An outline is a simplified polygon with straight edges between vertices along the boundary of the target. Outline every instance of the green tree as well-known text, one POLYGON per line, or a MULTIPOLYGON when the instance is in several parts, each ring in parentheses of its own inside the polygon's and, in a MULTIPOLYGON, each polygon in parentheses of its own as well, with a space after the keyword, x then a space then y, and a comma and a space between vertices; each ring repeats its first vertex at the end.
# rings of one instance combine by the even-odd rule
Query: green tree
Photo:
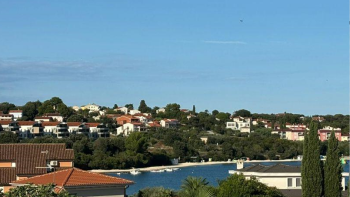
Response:
POLYGON ((255 177, 253 177, 249 180, 246 180, 244 176, 241 174, 235 174, 230 176, 226 179, 221 181, 219 181, 219 185, 217 193, 217 197, 232 197, 253 196, 260 196, 279 197, 283 197, 283 195, 280 191, 275 188, 269 187, 261 182, 257 181, 255 177))
POLYGON ((326 160, 324 170, 324 196, 327 197, 340 197, 341 195, 341 187, 342 167, 339 158, 338 140, 336 139, 334 131, 332 131, 330 138, 328 141, 328 147, 326 156, 326 160))
POLYGON ((167 118, 179 118, 180 116, 180 105, 175 103, 171 103, 173 104, 168 104, 165 108, 165 114, 167 118))
POLYGON ((141 190, 136 194, 130 197, 174 197, 176 196, 174 191, 170 189, 166 189, 162 187, 153 187, 149 188, 145 188, 141 190))
POLYGON ((153 110, 149 107, 148 107, 145 101, 146 100, 141 100, 138 110, 142 112, 143 113, 149 113, 153 110))
POLYGON ((82 122, 84 119, 85 118, 81 115, 78 114, 70 116, 67 120, 67 122, 82 122))
POLYGON ((195 114, 196 114, 196 108, 194 104, 193 106, 192 113, 195 114))
POLYGON ((243 109, 239 110, 238 110, 234 112, 234 116, 249 117, 251 117, 251 112, 247 110, 243 109))
POLYGON ((113 109, 117 109, 118 107, 118 105, 116 104, 114 104, 113 109))
POLYGON ((133 110, 134 109, 133 104, 126 104, 125 107, 129 109, 127 110, 133 110))
POLYGON ((6 102, 2 102, 4 103, 0 103, 0 111, 1 111, 6 114, 9 113, 9 110, 13 110, 17 108, 16 107, 14 104, 6 102))
POLYGON ((13 132, 5 131, 7 132, 2 132, 0 135, 0 144, 9 143, 17 143, 19 140, 16 134, 12 133, 13 132))
POLYGON ((318 197, 322 196, 323 190, 322 164, 320 158, 320 142, 318 136, 318 125, 316 122, 312 121, 309 126, 310 130, 304 137, 304 150, 302 164, 302 189, 303 197, 318 197))
POLYGON ((72 197, 77 195, 72 195, 65 191, 64 190, 59 193, 58 194, 54 192, 54 186, 51 184, 47 185, 37 185, 39 186, 30 185, 20 186, 10 189, 10 191, 4 195, 7 197, 53 197, 72 197))
MULTIPOLYGON (((199 195, 201 194, 199 193, 206 193, 202 190, 208 190, 206 189, 209 182, 204 178, 200 177, 194 177, 188 176, 183 182, 181 186, 180 195, 178 196, 185 197, 203 197, 199 195)), ((209 192, 207 196, 211 196, 209 192)))
POLYGON ((132 132, 126 139, 125 144, 126 150, 127 150, 134 153, 144 153, 147 149, 147 142, 146 138, 145 138, 143 133, 137 132, 132 132))
POLYGON ((28 102, 24 105, 22 109, 23 111, 23 115, 22 120, 34 120, 35 116, 38 116, 36 115, 40 112, 38 110, 41 105, 41 102, 39 101, 35 101, 37 102, 28 102))

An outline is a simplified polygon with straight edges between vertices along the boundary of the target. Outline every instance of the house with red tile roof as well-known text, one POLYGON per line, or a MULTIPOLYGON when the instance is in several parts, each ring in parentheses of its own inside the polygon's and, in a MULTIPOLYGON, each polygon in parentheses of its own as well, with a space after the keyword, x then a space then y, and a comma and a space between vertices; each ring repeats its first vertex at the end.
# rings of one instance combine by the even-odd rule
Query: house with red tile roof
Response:
POLYGON ((127 136, 133 132, 139 132, 146 131, 146 127, 143 123, 139 122, 132 122, 130 123, 126 123, 121 126, 117 128, 117 135, 123 134, 121 135, 126 136, 127 136))
POLYGON ((75 168, 69 168, 71 169, 62 170, 58 171, 25 179, 14 181, 10 184, 15 187, 18 186, 28 185, 26 184, 43 185, 49 184, 51 183, 55 185, 55 192, 58 193, 64 190, 71 194, 74 194, 78 196, 106 196, 125 197, 128 186, 134 184, 132 181, 125 179, 105 175, 86 171, 75 168))
POLYGON ((18 119, 22 118, 23 112, 22 110, 10 110, 9 113, 11 116, 12 114, 15 121, 18 119))
POLYGON ((49 167, 48 169, 48 164, 52 164, 51 165, 55 171, 63 169, 71 168, 73 167, 74 153, 73 149, 66 149, 65 143, 57 144, 26 144, 0 144, 0 188, 6 193, 11 187, 9 183, 22 179, 34 176, 45 174, 51 171, 49 167))

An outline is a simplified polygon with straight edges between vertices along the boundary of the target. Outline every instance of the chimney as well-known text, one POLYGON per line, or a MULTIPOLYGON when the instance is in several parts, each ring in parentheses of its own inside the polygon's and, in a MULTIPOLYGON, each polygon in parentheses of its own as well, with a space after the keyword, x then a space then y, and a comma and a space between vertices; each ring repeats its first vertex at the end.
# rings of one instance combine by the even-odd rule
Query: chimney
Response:
POLYGON ((244 161, 241 159, 240 158, 237 162, 237 170, 245 168, 244 167, 244 161))

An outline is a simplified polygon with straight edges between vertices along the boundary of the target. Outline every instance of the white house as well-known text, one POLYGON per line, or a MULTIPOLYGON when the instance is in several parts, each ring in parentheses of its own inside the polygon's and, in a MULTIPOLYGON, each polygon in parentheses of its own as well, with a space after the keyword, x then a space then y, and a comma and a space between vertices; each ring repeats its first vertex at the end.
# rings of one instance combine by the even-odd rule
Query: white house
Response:
POLYGON ((120 111, 124 113, 124 114, 128 114, 129 109, 126 107, 119 107, 113 110, 116 111, 120 111))
POLYGON ((35 117, 34 121, 35 120, 37 122, 49 122, 54 120, 50 117, 35 117))
POLYGON ((251 119, 249 118, 238 117, 234 117, 232 121, 226 123, 226 128, 229 129, 236 130, 240 130, 240 132, 245 132, 250 133, 251 119))
POLYGON ((49 117, 56 121, 61 122, 63 121, 63 116, 62 116, 58 113, 47 113, 42 116, 44 117, 49 117))
POLYGON ((160 121, 160 125, 164 128, 174 128, 178 127, 179 123, 180 122, 176 119, 165 119, 160 121))
POLYGON ((82 109, 78 106, 73 106, 72 109, 76 111, 79 111, 77 110, 82 109))
POLYGON ((11 110, 10 109, 9 114, 13 115, 13 118, 16 122, 18 118, 19 119, 22 118, 23 112, 22 110, 11 110))
POLYGON ((135 122, 133 123, 126 123, 121 126, 117 128, 117 135, 124 134, 122 135, 127 136, 133 132, 137 132, 144 131, 146 130, 146 126, 145 128, 144 124, 135 122))
POLYGON ((81 107, 81 109, 86 110, 84 109, 88 109, 90 112, 96 112, 100 111, 101 107, 100 106, 93 103, 94 104, 89 104, 81 107))
POLYGON ((0 121, 12 121, 13 119, 13 115, 9 114, 0 114, 0 121))
POLYGON ((136 113, 141 113, 141 111, 137 110, 130 110, 129 113, 131 115, 138 114, 136 113))
POLYGON ((165 108, 160 108, 157 110, 156 111, 157 114, 161 112, 164 113, 165 113, 165 108))
MULTIPOLYGON (((259 164, 249 166, 244 168, 244 163, 241 159, 237 163, 237 170, 229 170, 229 174, 243 174, 248 180, 251 177, 256 177, 258 181, 265 184, 270 187, 275 187, 281 190, 301 190, 301 166, 294 166, 282 164, 279 164, 267 166, 259 164)), ((345 190, 345 176, 349 176, 349 172, 344 172, 346 173, 342 173, 342 186, 345 190)))

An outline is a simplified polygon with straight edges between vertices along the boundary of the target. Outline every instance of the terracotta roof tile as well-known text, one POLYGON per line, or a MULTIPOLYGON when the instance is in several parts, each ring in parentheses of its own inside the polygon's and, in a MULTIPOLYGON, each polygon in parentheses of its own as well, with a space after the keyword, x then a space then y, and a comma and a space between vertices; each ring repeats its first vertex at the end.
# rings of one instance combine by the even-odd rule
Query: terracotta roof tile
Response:
POLYGON ((22 113, 22 110, 10 110, 9 113, 22 113))
POLYGON ((0 173, 0 182, 4 183, 8 183, 12 181, 16 180, 16 175, 20 174, 29 175, 35 175, 47 173, 47 169, 43 168, 36 168, 39 167, 43 167, 47 165, 47 160, 70 161, 74 161, 74 153, 73 149, 66 149, 65 143, 55 144, 24 144, 0 144, 0 161, 12 161, 16 163, 15 171, 15 176, 12 171, 0 168, 0 171, 4 172, 0 173), (42 153, 42 151, 48 151, 47 154, 42 153))
POLYGON ((52 183, 59 187, 72 186, 76 186, 99 185, 130 185, 135 183, 129 180, 116 177, 109 176, 102 174, 95 173, 81 170, 76 168, 71 168, 69 169, 63 170, 55 172, 32 177, 25 179, 12 182, 12 183, 17 184, 27 184, 31 183, 37 185, 52 183))

